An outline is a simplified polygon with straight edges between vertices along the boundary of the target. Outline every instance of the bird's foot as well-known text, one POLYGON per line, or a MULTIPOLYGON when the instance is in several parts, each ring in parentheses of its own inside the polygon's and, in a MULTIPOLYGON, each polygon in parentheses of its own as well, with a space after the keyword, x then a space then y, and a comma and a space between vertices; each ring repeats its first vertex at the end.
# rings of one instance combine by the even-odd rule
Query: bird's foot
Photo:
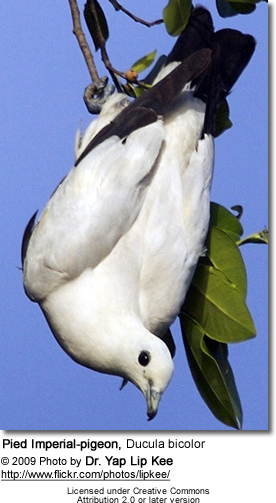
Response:
POLYGON ((108 77, 105 77, 100 78, 99 83, 93 83, 85 88, 84 97, 84 101, 88 110, 92 114, 99 114, 103 106, 106 102, 109 97, 114 93, 115 89, 114 85, 108 85, 108 77))

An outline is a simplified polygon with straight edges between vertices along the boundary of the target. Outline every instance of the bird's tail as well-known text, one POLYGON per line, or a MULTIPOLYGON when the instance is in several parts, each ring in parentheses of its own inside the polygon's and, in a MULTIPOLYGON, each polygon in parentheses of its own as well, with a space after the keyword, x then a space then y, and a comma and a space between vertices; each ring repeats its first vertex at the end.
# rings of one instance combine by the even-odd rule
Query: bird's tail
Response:
POLYGON ((211 15, 209 11, 203 7, 195 7, 192 12, 188 23, 185 29, 179 37, 167 59, 166 66, 176 61, 182 61, 196 52, 202 49, 212 49, 212 61, 207 67, 192 83, 196 90, 194 94, 206 103, 206 114, 204 128, 205 133, 215 134, 215 117, 217 108, 221 102, 225 99, 245 68, 249 62, 254 52, 256 43, 254 38, 250 35, 244 34, 237 30, 231 29, 223 29, 215 32, 211 15))

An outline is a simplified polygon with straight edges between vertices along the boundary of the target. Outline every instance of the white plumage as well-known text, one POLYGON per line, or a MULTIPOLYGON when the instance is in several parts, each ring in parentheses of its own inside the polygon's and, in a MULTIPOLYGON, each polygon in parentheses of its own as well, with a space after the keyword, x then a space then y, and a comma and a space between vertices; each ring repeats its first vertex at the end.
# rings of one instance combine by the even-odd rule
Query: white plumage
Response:
MULTIPOLYGON (((117 375, 133 382, 146 396, 149 419, 156 414, 159 401, 173 374, 173 361, 168 347, 162 340, 178 314, 190 284, 199 257, 203 252, 209 220, 209 206, 214 154, 213 136, 204 131, 206 103, 194 94, 186 78, 169 99, 167 88, 163 83, 180 76, 174 72, 150 90, 148 102, 143 98, 129 106, 124 95, 114 95, 109 98, 97 120, 93 121, 76 147, 77 163, 53 194, 34 229, 29 226, 23 241, 24 286, 28 296, 39 304, 57 341, 74 360, 94 370, 117 375), (119 134, 121 117, 131 124, 125 134, 119 134), (159 104, 168 101, 160 117, 159 104), (158 105, 154 104, 156 93, 160 93, 158 105), (140 113, 147 118, 141 125, 140 113), (103 140, 96 135, 104 133, 103 140)), ((191 67, 199 59, 198 67, 190 81, 197 77, 210 65, 211 51, 205 49, 189 60, 191 67)), ((166 73, 170 73, 175 63, 166 66, 166 73)))

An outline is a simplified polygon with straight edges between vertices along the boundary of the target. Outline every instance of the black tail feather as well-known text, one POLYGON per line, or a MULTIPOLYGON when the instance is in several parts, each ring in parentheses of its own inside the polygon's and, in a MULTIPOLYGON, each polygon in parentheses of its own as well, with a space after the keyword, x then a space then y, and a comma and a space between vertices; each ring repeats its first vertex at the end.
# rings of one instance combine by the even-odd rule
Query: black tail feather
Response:
POLYGON ((198 50, 205 48, 213 48, 212 40, 214 33, 214 28, 211 15, 208 10, 203 7, 197 7, 192 10, 189 21, 185 29, 178 38, 172 50, 168 56, 166 63, 166 65, 175 61, 182 61, 198 50))
POLYGON ((181 61, 200 49, 205 48, 211 49, 213 53, 212 62, 201 75, 192 81, 192 86, 195 86, 195 95, 206 102, 206 115, 204 129, 205 133, 215 134, 215 119, 217 107, 227 96, 249 62, 255 50, 255 40, 251 35, 247 35, 233 29, 224 29, 214 32, 212 17, 208 10, 203 7, 195 7, 192 12, 188 24, 183 32, 180 36, 168 57, 166 64, 176 61, 181 61))
POLYGON ((236 30, 230 29, 224 29, 214 33, 214 40, 216 47, 219 47, 220 51, 220 65, 219 70, 225 87, 225 91, 228 93, 236 82, 249 62, 254 52, 256 43, 254 38, 250 35, 244 34, 236 30))

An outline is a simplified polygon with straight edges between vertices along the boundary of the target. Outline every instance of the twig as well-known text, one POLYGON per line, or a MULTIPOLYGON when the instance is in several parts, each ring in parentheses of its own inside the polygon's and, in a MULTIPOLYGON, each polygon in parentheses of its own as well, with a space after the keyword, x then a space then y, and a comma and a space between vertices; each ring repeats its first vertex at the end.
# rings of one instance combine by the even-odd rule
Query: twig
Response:
POLYGON ((91 12, 95 21, 96 35, 97 40, 101 53, 101 57, 103 62, 105 66, 109 72, 118 91, 121 91, 121 87, 116 76, 117 75, 125 78, 125 74, 122 72, 114 68, 110 61, 106 48, 106 41, 102 33, 94 1, 92 0, 89 1, 91 12))
POLYGON ((138 23, 139 23, 148 27, 151 27, 155 25, 163 23, 163 19, 160 19, 152 22, 148 22, 136 16, 126 9, 115 0, 109 0, 112 5, 116 11, 121 11, 123 12, 133 20, 138 23))
MULTIPOLYGON (((80 15, 79 9, 76 0, 68 0, 71 12, 73 23, 73 32, 76 37, 85 60, 93 85, 86 88, 85 95, 85 100, 87 105, 87 100, 92 103, 93 109, 94 111, 95 103, 99 98, 107 84, 103 85, 104 80, 100 78, 97 71, 93 57, 81 26, 80 15)), ((106 47, 106 41, 101 29, 101 28, 94 0, 89 0, 89 5, 95 24, 95 34, 101 54, 101 58, 113 81, 118 91, 122 93, 122 88, 117 76, 127 79, 126 74, 114 68, 110 61, 106 47)), ((116 10, 120 10, 136 21, 149 27, 164 21, 160 20, 150 23, 149 23, 135 16, 124 8, 115 0, 109 0, 116 10)), ((110 92, 106 87, 108 93, 110 92)))
POLYGON ((77 39, 81 50, 83 54, 88 70, 93 83, 97 85, 100 81, 100 79, 95 65, 93 56, 91 52, 82 29, 80 19, 80 14, 76 0, 68 0, 71 12, 73 23, 73 32, 77 39))

